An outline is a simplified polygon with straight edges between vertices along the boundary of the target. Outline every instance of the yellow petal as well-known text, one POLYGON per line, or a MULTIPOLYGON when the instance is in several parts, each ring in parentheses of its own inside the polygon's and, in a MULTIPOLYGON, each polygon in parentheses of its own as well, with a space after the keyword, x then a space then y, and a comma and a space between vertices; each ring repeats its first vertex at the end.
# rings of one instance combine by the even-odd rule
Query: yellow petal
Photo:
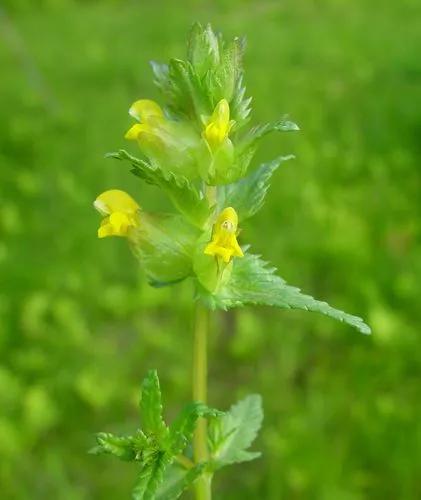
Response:
POLYGON ((227 207, 218 216, 214 225, 213 229, 211 242, 208 243, 204 250, 205 255, 220 256, 225 263, 229 263, 233 256, 243 257, 244 255, 236 239, 238 223, 238 216, 235 210, 231 207, 227 207))
POLYGON ((130 228, 135 226, 136 224, 134 220, 130 215, 120 212, 113 212, 110 216, 105 218, 102 222, 98 230, 98 237, 102 238, 110 236, 127 236, 130 228))
POLYGON ((149 131, 150 127, 146 124, 135 124, 127 131, 124 137, 125 139, 130 140, 137 140, 142 132, 149 131))
POLYGON ((212 241, 208 243, 204 250, 204 254, 209 255, 215 255, 216 250, 216 246, 214 242, 212 241))
POLYGON ((141 208, 129 194, 124 191, 116 189, 112 189, 104 192, 97 197, 94 203, 95 208, 103 215, 109 215, 115 212, 122 212, 128 214, 134 214, 141 208))
POLYGON ((220 247, 218 250, 219 255, 222 257, 225 263, 229 263, 231 258, 233 254, 232 250, 233 249, 220 247))
POLYGON ((111 225, 110 226, 108 217, 102 221, 101 222, 100 226, 98 229, 98 238, 102 238, 113 235, 113 229, 111 225))
POLYGON ((212 149, 218 148, 228 136, 233 123, 230 119, 230 112, 229 105, 226 99, 222 99, 216 106, 203 133, 203 135, 212 149))
POLYGON ((237 241, 236 236, 233 236, 232 241, 231 247, 233 251, 233 255, 239 257, 244 257, 244 254, 242 250, 237 241))
POLYGON ((222 99, 217 104, 211 117, 211 122, 215 122, 227 128, 229 124, 230 120, 230 111, 229 104, 226 99, 222 99))
POLYGON ((210 146, 215 149, 217 147, 223 142, 226 136, 225 130, 214 123, 210 123, 205 130, 204 135, 210 146))
POLYGON ((113 212, 109 218, 109 222, 113 229, 114 235, 123 236, 127 235, 128 229, 131 224, 131 220, 127 214, 120 212, 113 212))
POLYGON ((157 134, 151 131, 147 125, 148 129, 141 130, 137 137, 140 149, 146 153, 152 151, 156 153, 156 151, 165 150, 165 144, 160 135, 157 134))
POLYGON ((238 217, 237 213, 233 207, 226 207, 219 215, 216 221, 215 225, 220 226, 222 226, 228 222, 233 225, 233 232, 235 233, 237 229, 238 225, 238 217))
POLYGON ((129 114, 139 121, 143 123, 147 123, 153 117, 157 118, 164 119, 164 114, 160 106, 154 101, 146 99, 142 99, 133 103, 129 110, 129 114))

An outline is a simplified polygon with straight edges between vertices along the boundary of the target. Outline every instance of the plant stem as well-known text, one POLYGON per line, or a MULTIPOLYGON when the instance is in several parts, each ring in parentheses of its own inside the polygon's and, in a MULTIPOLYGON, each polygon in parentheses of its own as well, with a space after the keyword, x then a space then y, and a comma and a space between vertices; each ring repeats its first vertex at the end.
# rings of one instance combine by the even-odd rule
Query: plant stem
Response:
POLYGON ((175 461, 179 464, 184 468, 188 470, 194 467, 194 463, 187 457, 183 455, 180 454, 175 457, 175 461))
MULTIPOLYGON (((195 311, 193 361, 193 400, 206 404, 207 402, 207 341, 209 326, 209 311, 197 301, 195 311)), ((193 440, 194 459, 196 463, 202 462, 208 460, 207 431, 207 420, 201 417, 197 422, 193 440)), ((207 474, 203 474, 195 483, 197 500, 211 500, 211 476, 207 474)))

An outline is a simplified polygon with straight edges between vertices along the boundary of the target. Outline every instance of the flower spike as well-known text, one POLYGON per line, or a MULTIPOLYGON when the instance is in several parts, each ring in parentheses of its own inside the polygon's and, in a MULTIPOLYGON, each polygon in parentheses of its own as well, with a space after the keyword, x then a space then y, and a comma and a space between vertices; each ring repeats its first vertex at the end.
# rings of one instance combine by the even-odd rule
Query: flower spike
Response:
POLYGON ((236 237, 238 233, 238 216, 235 210, 231 207, 226 207, 219 215, 213 227, 212 239, 205 248, 204 253, 208 255, 218 256, 222 258, 225 263, 229 263, 233 256, 239 257, 243 257, 244 255, 237 241, 236 237))

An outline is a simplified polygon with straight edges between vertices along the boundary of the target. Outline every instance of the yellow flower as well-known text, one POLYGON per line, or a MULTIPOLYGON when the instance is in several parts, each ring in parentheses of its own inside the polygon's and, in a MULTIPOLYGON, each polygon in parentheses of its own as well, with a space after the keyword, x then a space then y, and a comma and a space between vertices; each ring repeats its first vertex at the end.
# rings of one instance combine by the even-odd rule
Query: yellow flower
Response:
POLYGON ((109 236, 127 236, 130 229, 139 225, 139 212, 140 208, 130 195, 123 191, 114 189, 106 191, 99 195, 94 202, 94 207, 105 217, 101 222, 98 232, 98 237, 103 238, 109 236))
POLYGON ((243 257, 244 255, 237 241, 236 237, 238 233, 238 216, 235 210, 231 207, 226 207, 219 215, 213 227, 212 238, 211 243, 210 241, 203 252, 207 255, 220 256, 225 263, 229 263, 233 256, 243 257))
POLYGON ((213 113, 208 122, 203 132, 203 136, 208 143, 211 149, 217 149, 228 137, 230 131, 235 121, 230 121, 230 112, 229 105, 226 99, 222 99, 216 106, 213 113))
POLYGON ((125 135, 125 138, 129 140, 138 140, 145 134, 150 134, 154 135, 154 131, 155 127, 161 125, 165 120, 164 114, 160 106, 154 101, 146 99, 135 101, 129 110, 129 114, 140 122, 132 126, 125 135))

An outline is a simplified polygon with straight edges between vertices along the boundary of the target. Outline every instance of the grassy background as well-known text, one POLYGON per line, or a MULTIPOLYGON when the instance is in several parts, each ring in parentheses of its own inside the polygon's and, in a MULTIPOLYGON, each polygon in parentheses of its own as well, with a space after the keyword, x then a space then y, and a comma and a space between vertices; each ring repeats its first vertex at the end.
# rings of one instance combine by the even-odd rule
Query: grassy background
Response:
POLYGON ((261 392, 267 418, 256 447, 264 452, 261 460, 222 471, 215 483, 216 499, 414 500, 421 497, 420 341, 421 249, 420 157, 421 113, 421 7, 417 0, 390 1, 341 0, 307 1, 139 1, 3 0, 0 12, 0 479, 2 499, 128 499, 136 472, 134 466, 86 455, 96 430, 129 431, 136 427, 138 385, 148 368, 158 367, 169 417, 190 397, 191 289, 188 283, 169 290, 149 289, 122 239, 96 240, 97 217, 90 205, 98 193, 113 186, 129 190, 148 210, 168 206, 153 190, 142 185, 120 164, 102 158, 104 153, 126 145, 122 136, 130 123, 126 110, 137 97, 159 98, 147 61, 183 55, 185 33, 193 20, 210 21, 228 36, 246 34, 249 44, 245 62, 248 91, 254 98, 254 122, 269 120, 287 111, 303 130, 299 134, 270 136, 258 156, 263 161, 282 153, 294 153, 298 158, 278 171, 264 210, 243 227, 242 238, 273 262, 283 277, 313 295, 366 318, 375 332, 370 339, 317 314, 256 308, 216 317, 211 345, 210 403, 223 409, 247 392, 261 392))

